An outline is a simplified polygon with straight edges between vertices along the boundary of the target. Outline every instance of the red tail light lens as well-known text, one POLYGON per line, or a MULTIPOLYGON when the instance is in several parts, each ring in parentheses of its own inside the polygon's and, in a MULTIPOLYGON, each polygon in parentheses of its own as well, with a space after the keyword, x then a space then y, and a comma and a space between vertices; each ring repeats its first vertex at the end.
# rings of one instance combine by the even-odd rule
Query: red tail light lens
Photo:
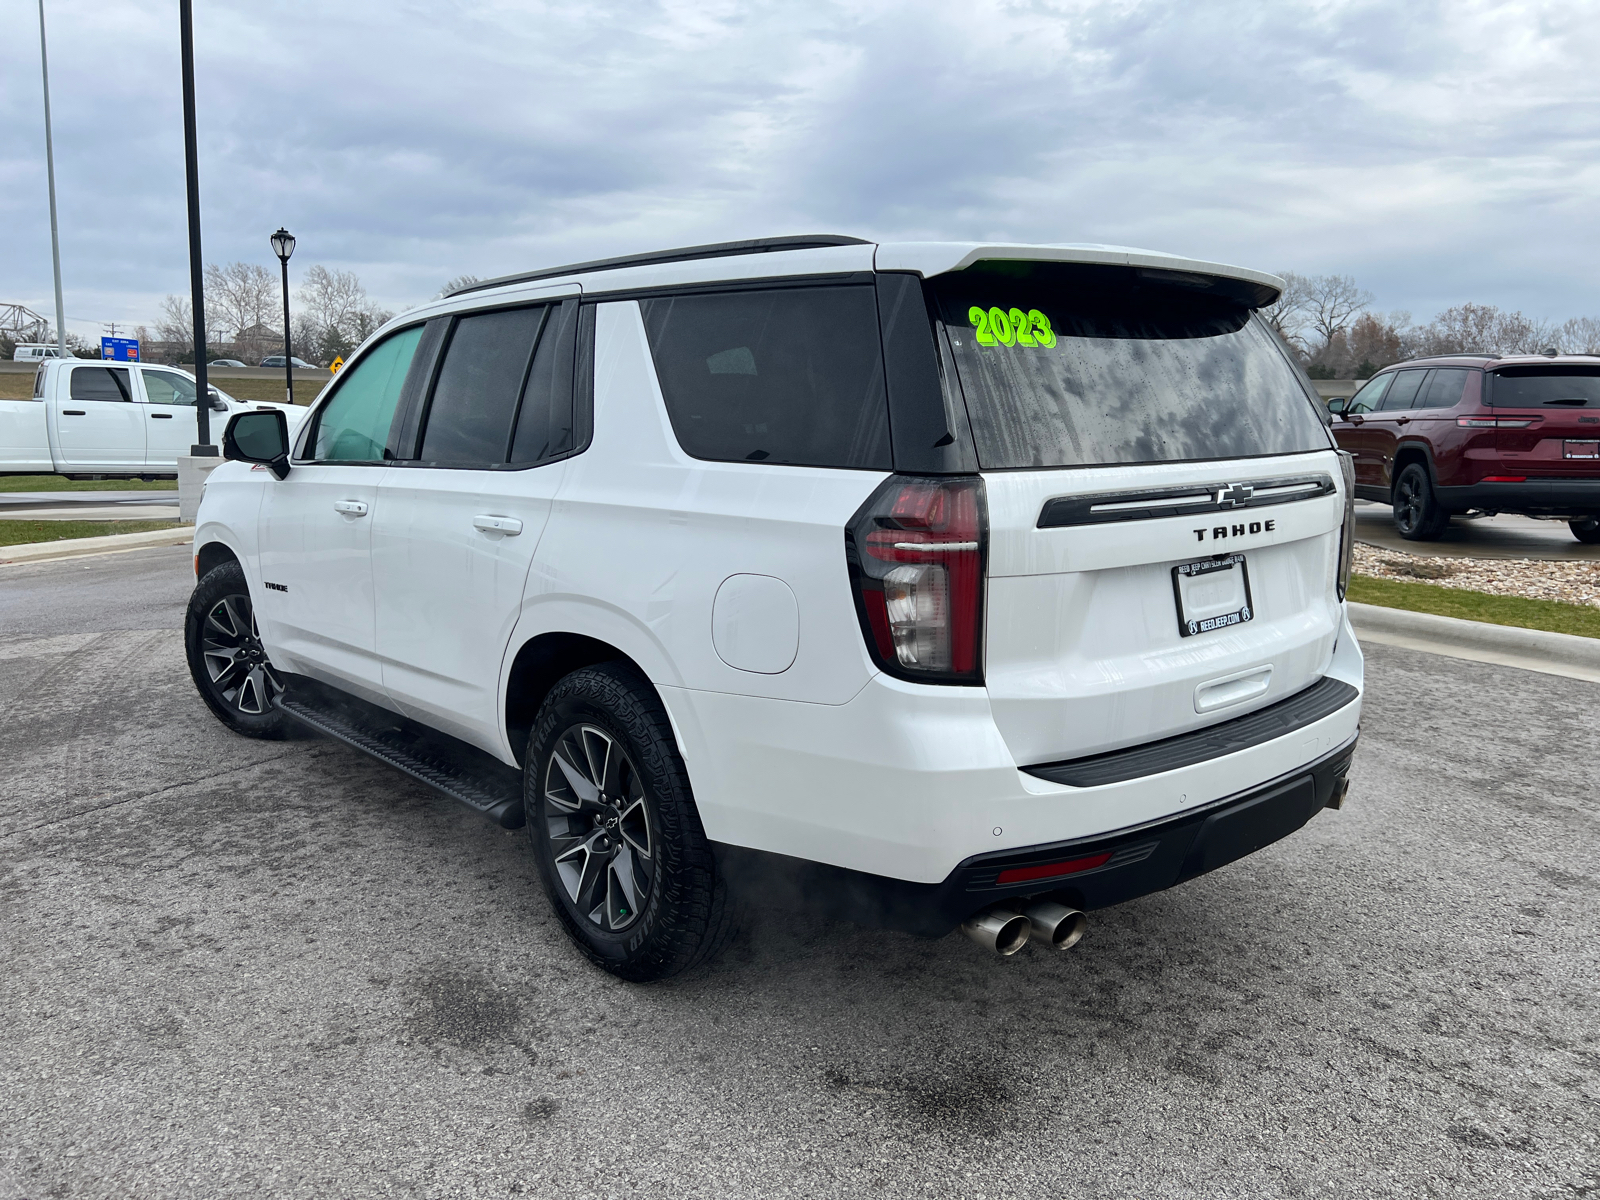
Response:
POLYGON ((846 531, 847 552, 863 633, 878 665, 889 674, 916 681, 981 684, 982 602, 987 533, 982 480, 976 477, 918 478, 895 476, 885 482, 852 519, 846 531))
POLYGON ((1543 419, 1539 417, 1517 418, 1482 415, 1457 417, 1457 426, 1469 428, 1525 428, 1538 423, 1543 419))

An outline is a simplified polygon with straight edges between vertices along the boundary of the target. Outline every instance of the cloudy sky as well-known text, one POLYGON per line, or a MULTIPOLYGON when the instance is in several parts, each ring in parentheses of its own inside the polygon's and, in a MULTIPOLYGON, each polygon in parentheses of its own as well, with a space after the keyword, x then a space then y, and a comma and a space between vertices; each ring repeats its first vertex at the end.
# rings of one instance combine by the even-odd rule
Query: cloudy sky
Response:
MULTIPOLYGON (((1600 314, 1600 69, 1600 4, 1283 1, 1231 4, 1204 0, 799 2, 321 0, 320 4, 196 0, 197 81, 206 260, 274 263, 266 237, 282 223, 301 239, 292 269, 318 262, 356 270, 376 298, 397 309, 425 299, 456 273, 490 274, 634 250, 779 233, 837 231, 873 238, 1099 241, 1145 246, 1275 270, 1351 274, 1387 309, 1409 309, 1419 320, 1466 299, 1499 304, 1545 318, 1600 314)), ((97 337, 99 321, 153 322, 162 296, 188 288, 176 0, 46 0, 68 328, 97 337)), ((53 312, 35 0, 0 0, 7 38, 0 88, 0 298, 53 312)))

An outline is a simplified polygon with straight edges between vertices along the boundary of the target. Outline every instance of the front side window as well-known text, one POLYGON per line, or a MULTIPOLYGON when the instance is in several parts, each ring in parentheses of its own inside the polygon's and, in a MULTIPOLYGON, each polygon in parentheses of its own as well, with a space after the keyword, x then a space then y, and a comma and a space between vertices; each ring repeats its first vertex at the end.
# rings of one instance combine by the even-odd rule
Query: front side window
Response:
POLYGON ((77 367, 72 370, 70 385, 70 398, 74 401, 131 401, 129 368, 77 367))
POLYGON ((1379 407, 1388 388, 1394 378, 1394 374, 1378 375, 1357 392, 1344 411, 1350 415, 1370 413, 1379 407))
POLYGON ((1428 373, 1425 369, 1398 371, 1395 381, 1388 390, 1382 405, 1382 412, 1408 410, 1414 407, 1428 373))
POLYGON ((1320 412, 1271 330, 1252 311, 1260 297, 1233 294, 1231 285, 1201 277, 1117 267, 1007 261, 986 263, 934 278, 930 284, 949 336, 981 466, 987 470, 1206 460, 1326 450, 1331 445, 1320 412))
POLYGON ((424 326, 419 325, 393 334, 341 374, 335 391, 318 412, 311 457, 318 462, 383 462, 391 424, 424 326))
POLYGON ((196 382, 187 376, 172 372, 143 370, 142 374, 148 401, 153 404, 194 406, 196 402, 196 382))
POLYGON ((704 460, 887 470, 891 465, 887 402, 874 287, 862 285, 827 285, 686 295, 640 301, 656 371, 674 431, 685 453, 704 460))

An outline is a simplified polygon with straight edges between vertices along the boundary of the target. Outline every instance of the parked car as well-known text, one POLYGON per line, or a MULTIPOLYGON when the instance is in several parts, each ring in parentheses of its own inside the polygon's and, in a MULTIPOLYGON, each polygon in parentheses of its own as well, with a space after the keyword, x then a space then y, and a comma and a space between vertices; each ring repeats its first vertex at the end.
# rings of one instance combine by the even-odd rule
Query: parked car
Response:
POLYGON ((1435 540, 1443 534, 1452 515, 1474 511, 1488 514, 1507 513, 1567 521, 1575 537, 1589 544, 1600 542, 1600 357, 1580 355, 1494 356, 1473 353, 1416 360, 1381 370, 1345 404, 1331 403, 1337 444, 1354 456, 1357 496, 1392 505, 1396 528, 1407 540, 1435 540))
POLYGON ((38 362, 48 359, 63 357, 75 357, 70 353, 62 355, 59 346, 55 344, 33 343, 18 343, 15 348, 12 361, 25 362, 38 362))
MULTIPOLYGON (((264 368, 283 368, 285 364, 284 356, 278 355, 265 357, 259 365, 264 368)), ((308 363, 297 357, 292 357, 292 367, 296 369, 316 369, 313 364, 308 363)))
MULTIPOLYGON (((208 365, 210 367, 243 368, 247 365, 242 361, 224 358, 211 361, 208 365)), ((276 365, 282 366, 281 358, 276 365)))
POLYGON ((820 236, 728 244, 544 270, 476 286, 392 320, 355 354, 295 432, 278 411, 235 416, 199 511, 185 647, 196 688, 219 719, 241 734, 275 738, 292 719, 357 745, 503 823, 522 826, 556 916, 592 961, 628 980, 665 977, 711 955, 735 923, 729 885, 805 895, 850 917, 935 936, 958 926, 993 950, 1074 943, 1088 911, 1171 886, 1252 852, 1342 802, 1360 714, 1364 665, 1343 604, 1352 544, 1352 490, 1318 400, 1259 313, 1283 283, 1243 268, 1103 247, 864 242, 820 236))
MULTIPOLYGON (((45 360, 36 372, 32 396, 27 399, 0 399, 0 474, 85 473, 114 476, 169 475, 176 473, 176 458, 188 454, 198 435, 195 408, 196 382, 191 374, 174 367, 53 358, 45 360)), ((266 408, 283 410, 287 424, 297 427, 308 409, 240 401, 212 387, 212 429, 219 434, 232 414, 266 408)))

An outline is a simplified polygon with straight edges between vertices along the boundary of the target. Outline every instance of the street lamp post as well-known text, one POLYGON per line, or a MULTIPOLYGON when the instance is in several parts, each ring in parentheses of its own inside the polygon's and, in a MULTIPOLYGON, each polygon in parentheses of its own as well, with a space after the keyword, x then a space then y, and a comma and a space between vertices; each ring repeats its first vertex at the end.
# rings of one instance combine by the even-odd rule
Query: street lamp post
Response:
POLYGON ((281 264, 284 312, 284 350, 287 396, 288 403, 293 404, 292 348, 290 338, 290 318, 288 272, 288 263, 295 247, 295 239, 285 228, 281 227, 271 236, 270 243, 281 264))

